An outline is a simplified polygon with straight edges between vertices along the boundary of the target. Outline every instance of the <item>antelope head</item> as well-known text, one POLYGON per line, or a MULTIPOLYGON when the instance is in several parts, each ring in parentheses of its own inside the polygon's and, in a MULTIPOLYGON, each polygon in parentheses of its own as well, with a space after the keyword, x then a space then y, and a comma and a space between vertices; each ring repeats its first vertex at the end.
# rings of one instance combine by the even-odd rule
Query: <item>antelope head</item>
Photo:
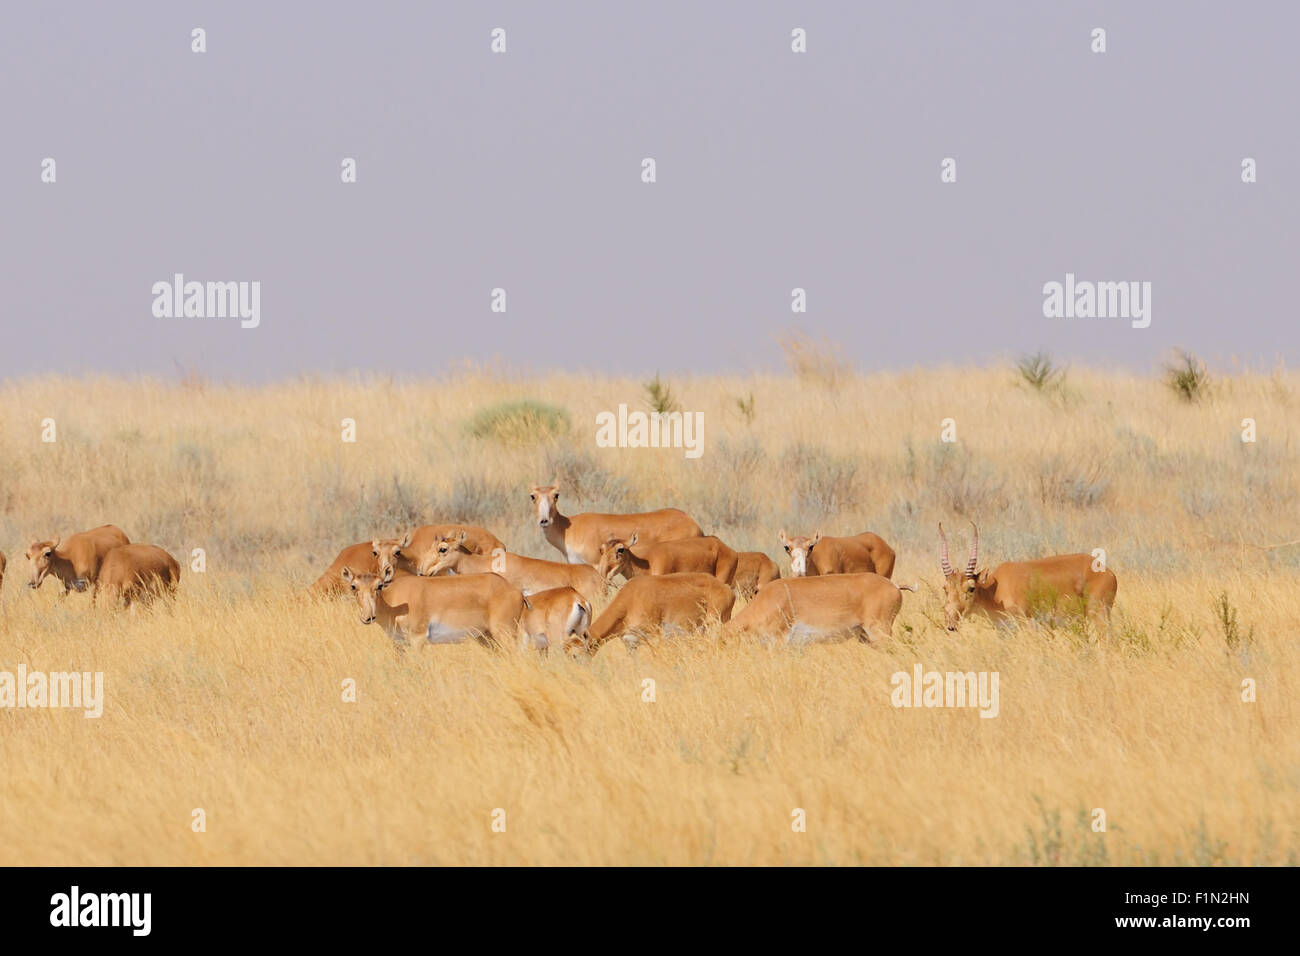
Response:
POLYGON ((49 540, 33 542, 26 551, 26 556, 31 566, 31 572, 28 584, 31 589, 39 588, 45 577, 50 571, 52 561, 61 538, 49 540))
POLYGON ((342 568, 340 574, 352 591, 361 611, 360 623, 369 624, 376 622, 378 614, 379 593, 391 584, 395 573, 391 564, 384 567, 381 574, 354 573, 349 566, 342 568))
POLYGON ((814 548, 821 539, 822 535, 818 530, 811 538, 806 536, 788 537, 783 529, 779 534, 779 539, 783 548, 790 558, 792 576, 797 577, 806 576, 809 559, 814 548))
POLYGON ((536 519, 540 527, 545 528, 550 526, 558 513, 558 502, 559 498, 558 481, 553 478, 552 484, 548 486, 530 485, 530 498, 534 506, 536 519))
POLYGON ((443 572, 454 572, 461 556, 467 552, 463 547, 467 534, 462 530, 454 536, 443 538, 426 553, 418 570, 420 576, 433 576, 443 572))
POLYGON ((978 570, 978 529, 972 521, 973 535, 971 549, 966 566, 958 573, 950 563, 948 543, 941 522, 939 528, 941 543, 941 568, 944 578, 945 603, 944 607, 945 625, 948 631, 956 631, 960 620, 976 605, 978 592, 988 587, 990 579, 988 569, 978 570))
POLYGON ((634 531, 630 538, 626 541, 616 538, 611 538, 601 545, 599 551, 599 560, 597 570, 607 584, 612 583, 612 577, 621 572, 630 579, 631 547, 638 542, 638 533, 634 531))

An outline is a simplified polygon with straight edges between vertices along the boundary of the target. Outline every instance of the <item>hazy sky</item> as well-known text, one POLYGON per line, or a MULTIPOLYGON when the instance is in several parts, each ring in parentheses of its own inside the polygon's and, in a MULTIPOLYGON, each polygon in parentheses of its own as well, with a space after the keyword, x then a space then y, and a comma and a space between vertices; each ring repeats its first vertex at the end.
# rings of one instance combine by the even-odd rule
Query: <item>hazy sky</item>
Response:
POLYGON ((610 2, 5 3, 0 14, 0 196, 3 315, 0 375, 97 372, 174 374, 178 365, 215 377, 261 380, 310 371, 434 372, 465 358, 540 370, 739 371, 777 367, 779 333, 797 327, 842 344, 844 356, 864 369, 987 360, 1045 347, 1071 362, 1151 368, 1173 346, 1259 365, 1300 361, 1295 292, 1300 201, 1300 127, 1294 116, 1300 77, 1300 4, 1288 2, 610 2), (1152 325, 1143 330, 1117 319, 1044 319, 1042 285, 1070 272, 1082 279, 1152 282, 1152 325), (261 281, 261 326, 244 330, 237 320, 154 318, 151 286, 178 271, 191 280, 261 281), (342 158, 356 157, 358 183, 340 183, 342 158), (791 314, 792 288, 807 289, 808 314, 791 314), (1258 183, 1241 183, 1242 157, 1258 160, 1258 183), (489 311, 492 288, 507 289, 508 313, 489 311), (492 28, 506 29, 507 54, 489 51, 492 28), (1107 53, 1090 52, 1092 28, 1107 29, 1107 53), (191 28, 207 30, 207 53, 191 53, 191 28), (808 53, 791 53, 792 28, 807 30, 808 53), (957 159, 957 183, 939 182, 944 157, 957 159), (656 159, 658 182, 641 183, 642 158, 656 159), (40 182, 43 158, 57 160, 57 183, 40 182))

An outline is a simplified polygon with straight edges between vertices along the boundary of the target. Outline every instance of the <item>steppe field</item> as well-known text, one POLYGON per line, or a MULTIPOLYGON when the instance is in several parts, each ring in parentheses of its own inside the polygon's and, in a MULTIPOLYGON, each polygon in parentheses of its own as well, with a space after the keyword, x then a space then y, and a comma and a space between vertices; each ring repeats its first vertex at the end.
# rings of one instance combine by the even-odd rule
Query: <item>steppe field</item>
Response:
POLYGON ((1300 852, 1300 374, 1222 370, 1189 402, 1160 377, 1074 368, 1063 381, 1037 390, 1007 365, 863 375, 813 366, 757 378, 664 378, 681 409, 704 412, 704 454, 596 447, 596 413, 645 403, 642 380, 461 370, 427 382, 364 378, 243 386, 184 381, 40 378, 0 383, 0 545, 10 562, 0 595, 0 669, 104 672, 105 704, 98 720, 67 710, 0 709, 0 864, 796 864, 1297 864, 1300 852), (519 553, 556 559, 531 516, 526 486, 560 480, 564 513, 680 507, 734 547, 781 556, 776 534, 878 532, 899 551, 895 581, 913 583, 889 642, 792 647, 718 641, 717 629, 631 653, 616 640, 590 659, 457 645, 399 656, 377 625, 364 626, 351 599, 313 602, 301 594, 344 545, 438 521, 484 524, 519 553), (1109 636, 1077 623, 1032 621, 1001 630, 977 618, 945 631, 936 524, 942 519, 961 562, 977 520, 985 563, 1103 548, 1120 582, 1109 636), (88 595, 26 588, 28 542, 109 522, 176 555, 184 569, 177 600, 127 613, 91 608, 88 595), (891 706, 891 674, 914 668, 999 673, 1000 713, 891 706), (491 410, 518 400, 552 406, 535 431, 491 410), (356 443, 341 441, 342 419, 356 420, 356 443), (41 442, 43 419, 55 419, 57 440, 41 442), (193 549, 204 549, 206 572, 190 571, 193 549), (940 441, 945 418, 955 420, 956 442, 940 441))

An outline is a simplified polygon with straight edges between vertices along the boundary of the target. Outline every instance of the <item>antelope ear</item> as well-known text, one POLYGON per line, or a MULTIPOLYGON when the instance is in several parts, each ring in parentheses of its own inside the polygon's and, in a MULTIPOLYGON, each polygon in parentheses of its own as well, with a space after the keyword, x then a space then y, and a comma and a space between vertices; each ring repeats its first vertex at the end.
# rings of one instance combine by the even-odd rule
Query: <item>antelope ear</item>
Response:
POLYGON ((815 533, 809 545, 809 551, 820 541, 822 537, 822 533, 818 529, 815 533))
POLYGON ((780 529, 779 536, 780 543, 784 546, 789 543, 789 539, 784 529, 780 529))
POLYGON ((456 540, 457 546, 462 545, 465 541, 467 537, 467 533, 465 530, 461 530, 458 534, 456 540))
POLYGON ((992 576, 990 572, 987 568, 978 570, 977 575, 977 579, 978 583, 981 588, 987 587, 992 582, 992 576))
POLYGON ((379 551, 380 543, 380 539, 372 539, 371 545, 372 551, 376 553, 379 551))
POLYGON ((634 530, 633 534, 627 542, 627 546, 629 547, 637 543, 639 539, 639 531, 634 530))
POLYGON ((383 570, 382 579, 382 583, 386 585, 392 582, 394 575, 394 567, 390 564, 386 564, 383 570))
POLYGON ((53 542, 49 546, 49 550, 53 551, 57 550, 58 547, 62 540, 61 536, 55 538, 53 542))
POLYGON ((399 543, 399 548, 404 550, 410 547, 412 538, 412 533, 408 530, 399 543))
POLYGON ((346 566, 342 568, 340 573, 342 578, 345 582, 352 583, 354 579, 354 574, 350 567, 346 566))

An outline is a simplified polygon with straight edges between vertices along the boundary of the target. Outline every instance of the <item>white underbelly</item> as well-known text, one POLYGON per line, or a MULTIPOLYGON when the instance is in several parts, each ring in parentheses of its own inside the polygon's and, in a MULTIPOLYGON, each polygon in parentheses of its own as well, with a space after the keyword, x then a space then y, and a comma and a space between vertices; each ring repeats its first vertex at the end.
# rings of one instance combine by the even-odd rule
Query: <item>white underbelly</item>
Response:
POLYGON ((803 624, 794 624, 786 634, 786 644, 793 646, 806 646, 814 644, 833 643, 839 643, 847 640, 852 637, 852 631, 846 628, 841 628, 830 630, 818 628, 803 624))
POLYGON ((465 642, 471 635, 471 630, 462 628, 456 628, 445 625, 435 620, 429 623, 426 633, 426 642, 433 644, 452 644, 465 642))

